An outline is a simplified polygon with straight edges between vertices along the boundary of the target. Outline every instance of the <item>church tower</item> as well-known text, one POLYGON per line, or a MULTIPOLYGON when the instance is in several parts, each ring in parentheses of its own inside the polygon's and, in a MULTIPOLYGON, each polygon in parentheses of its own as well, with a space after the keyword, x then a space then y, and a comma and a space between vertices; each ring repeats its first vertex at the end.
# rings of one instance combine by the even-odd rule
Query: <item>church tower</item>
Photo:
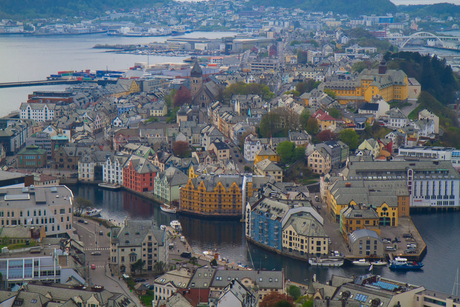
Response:
POLYGON ((191 94, 193 101, 196 97, 197 93, 201 90, 203 81, 202 78, 202 70, 200 66, 196 60, 195 63, 192 69, 190 74, 191 90, 191 94))

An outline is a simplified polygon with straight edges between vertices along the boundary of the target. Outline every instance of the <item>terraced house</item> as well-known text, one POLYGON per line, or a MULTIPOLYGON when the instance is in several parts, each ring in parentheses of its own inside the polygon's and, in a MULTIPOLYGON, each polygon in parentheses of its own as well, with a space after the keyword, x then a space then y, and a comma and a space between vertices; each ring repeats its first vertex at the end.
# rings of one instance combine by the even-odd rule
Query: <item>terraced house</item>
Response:
POLYGON ((145 192, 152 191, 154 186, 154 178, 160 170, 148 160, 144 158, 136 156, 131 156, 125 163, 123 170, 123 186, 133 190, 140 193, 145 192))
POLYGON ((160 172, 154 179, 154 194, 159 198, 163 200, 168 203, 179 200, 180 196, 180 187, 186 185, 189 179, 189 177, 178 169, 173 167, 170 167, 163 172, 160 172))

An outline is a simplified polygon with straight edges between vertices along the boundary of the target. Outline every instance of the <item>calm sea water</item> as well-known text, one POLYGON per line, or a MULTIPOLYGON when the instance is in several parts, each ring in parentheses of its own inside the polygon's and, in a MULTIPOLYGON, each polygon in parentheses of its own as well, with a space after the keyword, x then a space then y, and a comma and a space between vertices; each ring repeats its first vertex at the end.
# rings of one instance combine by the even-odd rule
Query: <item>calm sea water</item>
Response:
MULTIPOLYGON (((105 34, 95 34, 91 35, 59 36, 26 36, 20 35, 0 36, 0 82, 8 82, 38 80, 42 80, 51 74, 55 74, 59 71, 70 70, 99 70, 103 69, 116 70, 128 69, 136 62, 163 63, 168 62, 182 62, 183 57, 148 56, 140 55, 109 53, 102 49, 92 49, 97 44, 147 44, 154 41, 163 42, 170 36, 158 37, 135 37, 109 36, 105 34)), ((4 116, 19 108, 20 103, 27 100, 27 95, 35 90, 62 90, 66 86, 41 86, 37 87, 6 88, 0 89, 0 116, 4 116)), ((212 38, 218 38, 236 35, 232 32, 194 32, 180 36, 197 38, 201 37, 212 38)))
MULTIPOLYGON (((236 221, 203 220, 190 217, 167 214, 161 211, 159 206, 124 191, 115 192, 101 189, 94 186, 76 186, 71 188, 76 196, 81 196, 89 199, 99 208, 103 209, 102 216, 122 222, 126 218, 141 219, 150 218, 155 220, 158 225, 167 224, 173 219, 177 219, 181 222, 184 234, 195 252, 199 253, 203 251, 216 248, 222 256, 235 263, 241 262, 257 269, 275 270, 284 270, 287 278, 297 282, 304 282, 316 274, 319 281, 329 280, 332 274, 344 276, 360 275, 368 273, 367 268, 346 267, 336 268, 314 268, 303 262, 285 258, 247 243, 244 236, 244 224, 236 221)), ((429 289, 451 293, 457 268, 460 264, 458 256, 460 252, 459 236, 460 230, 460 213, 440 213, 438 214, 419 214, 412 217, 414 223, 428 246, 428 251, 423 261, 425 265, 423 271, 415 272, 393 272, 386 268, 374 268, 373 273, 389 278, 413 284, 422 285, 429 289)))

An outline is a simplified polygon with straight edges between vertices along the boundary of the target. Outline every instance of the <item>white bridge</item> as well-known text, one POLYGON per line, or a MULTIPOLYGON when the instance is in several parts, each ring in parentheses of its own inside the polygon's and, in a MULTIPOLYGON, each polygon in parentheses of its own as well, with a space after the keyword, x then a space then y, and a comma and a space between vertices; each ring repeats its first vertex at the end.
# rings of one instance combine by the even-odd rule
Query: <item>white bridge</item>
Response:
POLYGON ((435 40, 435 45, 444 48, 455 49, 457 48, 452 48, 452 42, 456 45, 460 45, 460 37, 448 36, 439 36, 429 32, 418 32, 408 36, 392 36, 386 37, 389 41, 396 45, 401 49, 405 47, 406 44, 413 40, 421 39, 426 40, 431 39, 435 40), (447 42, 451 42, 451 44, 447 44, 447 42))

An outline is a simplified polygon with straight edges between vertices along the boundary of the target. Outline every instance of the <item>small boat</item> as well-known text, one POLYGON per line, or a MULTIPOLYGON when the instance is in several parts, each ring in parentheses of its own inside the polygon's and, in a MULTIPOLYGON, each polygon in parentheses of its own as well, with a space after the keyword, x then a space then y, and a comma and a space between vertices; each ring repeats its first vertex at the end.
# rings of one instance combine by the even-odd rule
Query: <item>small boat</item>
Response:
POLYGON ((177 231, 182 231, 181 225, 179 221, 178 220, 174 220, 170 222, 170 226, 177 231))
POLYGON ((86 210, 83 214, 84 216, 95 217, 100 216, 100 215, 102 211, 102 209, 99 209, 94 208, 86 210))
POLYGON ((370 262, 365 259, 360 259, 356 261, 351 262, 354 264, 352 265, 361 266, 369 266, 371 265, 370 262))
POLYGON ((170 205, 165 204, 160 206, 161 211, 168 213, 176 214, 175 213, 177 212, 175 208, 168 206, 170 205))
POLYGON ((396 257, 395 259, 390 262, 390 269, 393 270, 417 270, 422 269, 423 265, 423 263, 414 261, 410 262, 408 262, 406 258, 396 257))
POLYGON ((98 186, 102 188, 113 190, 116 191, 114 190, 119 190, 121 187, 122 186, 117 184, 103 183, 99 183, 98 186))
POLYGON ((343 258, 336 258, 338 257, 332 258, 323 258, 317 257, 315 258, 309 258, 308 261, 311 266, 318 266, 335 267, 339 267, 343 265, 345 263, 344 262, 343 258))
POLYGON ((388 262, 380 260, 375 261, 371 262, 371 265, 376 266, 384 266, 388 265, 388 262))

